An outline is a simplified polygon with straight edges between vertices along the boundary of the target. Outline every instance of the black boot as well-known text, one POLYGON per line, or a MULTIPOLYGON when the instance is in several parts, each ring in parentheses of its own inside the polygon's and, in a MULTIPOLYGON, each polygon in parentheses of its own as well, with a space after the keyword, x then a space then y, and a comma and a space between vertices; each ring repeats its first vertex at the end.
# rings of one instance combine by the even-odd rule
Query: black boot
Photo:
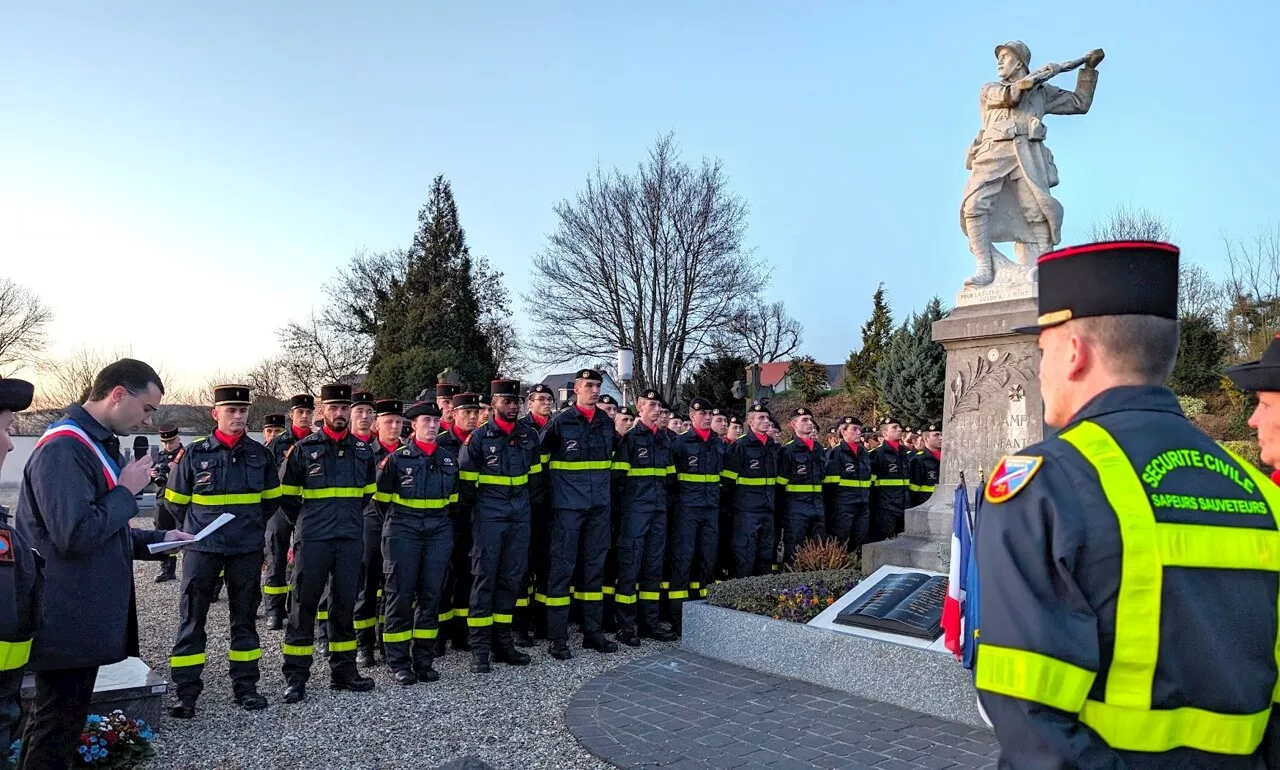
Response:
POLYGON ((573 656, 569 649, 566 641, 562 639, 552 639, 549 644, 549 654, 554 658, 558 660, 570 660, 573 656))
MULTIPOLYGON (((631 647, 640 647, 642 643, 640 636, 633 629, 621 629, 614 635, 618 643, 631 647)), ((584 640, 584 646, 587 644, 584 640)))
POLYGON ((288 683, 283 695, 283 702, 287 704, 293 704, 298 703, 305 699, 305 683, 300 681, 288 683))
POLYGON ((527 666, 531 661, 530 656, 518 650, 514 642, 512 633, 510 629, 503 629, 496 633, 495 645, 492 656, 495 661, 515 666, 527 666))
POLYGON ((356 660, 357 666, 361 668, 367 668, 376 666, 377 662, 374 650, 370 648, 361 648, 357 651, 356 660))
POLYGON ((354 666, 345 666, 331 673, 330 689, 342 691, 361 692, 367 692, 376 688, 373 678, 362 676, 354 666))
POLYGON ((265 624, 267 629, 275 631, 283 630, 284 624, 283 616, 277 612, 269 612, 266 618, 265 624))
POLYGON ((530 623, 529 608, 520 608, 523 610, 516 617, 513 625, 514 639, 515 646, 525 648, 532 647, 537 644, 529 632, 530 623))
POLYGON ((176 573, 177 557, 168 557, 162 561, 154 582, 161 583, 172 581, 176 579, 176 573))
POLYGON ((424 666, 415 666, 414 672, 420 682, 433 682, 438 681, 440 677, 438 672, 429 663, 424 666))
POLYGON ((197 698, 190 696, 180 696, 172 703, 168 711, 169 716, 180 719, 191 719, 195 717, 196 713, 195 704, 197 698))
POLYGON ((399 669, 394 672, 394 677, 397 683, 403 686, 409 686, 418 683, 418 678, 414 671, 407 669, 399 669))
POLYGON ((472 673, 479 674, 491 672, 490 657, 488 651, 477 651, 472 652, 473 661, 471 667, 472 673))
POLYGON ((644 638, 653 639, 660 642, 672 642, 679 639, 680 635, 671 631, 665 630, 660 626, 656 629, 651 630, 645 629, 641 630, 640 636, 644 638))
POLYGON ((593 649, 603 654, 612 653, 617 651, 618 647, 616 643, 607 639, 602 632, 584 636, 583 648, 593 649))
POLYGON ((251 711, 261 710, 267 707, 268 703, 267 699, 256 691, 248 691, 237 696, 236 701, 244 710, 251 711))

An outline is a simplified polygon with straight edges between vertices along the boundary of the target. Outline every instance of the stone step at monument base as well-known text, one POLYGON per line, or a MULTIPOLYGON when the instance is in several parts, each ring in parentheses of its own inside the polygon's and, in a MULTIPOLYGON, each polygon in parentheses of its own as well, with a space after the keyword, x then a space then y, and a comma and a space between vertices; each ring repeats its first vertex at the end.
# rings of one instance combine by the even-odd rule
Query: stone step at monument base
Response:
MULTIPOLYGON (((91 701, 90 714, 107 715, 118 708, 128 717, 144 720, 155 729, 159 726, 163 708, 163 699, 168 689, 168 684, 164 678, 154 672, 139 658, 131 657, 118 663, 100 667, 91 701)), ((21 690, 23 710, 29 709, 35 694, 34 674, 27 673, 24 679, 21 690)))
POLYGON ((862 574, 871 574, 882 567, 889 566, 922 569, 946 574, 949 566, 949 534, 947 541, 940 538, 904 534, 892 539, 864 545, 862 551, 862 574))

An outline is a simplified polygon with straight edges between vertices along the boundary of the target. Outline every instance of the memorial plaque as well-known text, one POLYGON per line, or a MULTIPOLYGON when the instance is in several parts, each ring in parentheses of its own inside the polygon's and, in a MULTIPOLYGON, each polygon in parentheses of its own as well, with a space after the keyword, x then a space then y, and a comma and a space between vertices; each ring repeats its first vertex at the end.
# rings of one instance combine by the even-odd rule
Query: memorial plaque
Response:
POLYGON ((946 595, 947 577, 921 573, 900 573, 886 576, 838 615, 833 622, 845 625, 863 627, 935 641, 941 634, 941 619, 943 602, 946 595))

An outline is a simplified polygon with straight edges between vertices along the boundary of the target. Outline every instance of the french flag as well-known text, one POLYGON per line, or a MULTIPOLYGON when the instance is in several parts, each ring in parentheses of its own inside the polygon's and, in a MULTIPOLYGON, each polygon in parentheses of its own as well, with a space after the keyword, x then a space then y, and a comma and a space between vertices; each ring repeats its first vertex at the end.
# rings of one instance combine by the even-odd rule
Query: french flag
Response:
POLYGON ((962 660, 963 644, 963 621, 966 598, 965 577, 968 573, 971 542, 971 530, 968 511, 967 487, 962 483, 956 488, 953 512, 953 525, 950 549, 950 561, 946 596, 943 603, 941 624, 944 631, 944 643, 947 649, 955 655, 958 660, 962 660))

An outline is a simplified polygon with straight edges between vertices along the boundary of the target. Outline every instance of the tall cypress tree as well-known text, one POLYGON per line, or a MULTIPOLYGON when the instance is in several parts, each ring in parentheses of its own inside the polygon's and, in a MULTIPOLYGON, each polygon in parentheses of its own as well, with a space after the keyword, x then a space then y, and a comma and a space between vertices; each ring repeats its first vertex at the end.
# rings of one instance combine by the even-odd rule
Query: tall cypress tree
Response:
POLYGON ((393 283, 380 313, 383 319, 378 328, 366 386, 383 397, 411 398, 424 388, 434 386, 436 373, 449 366, 466 389, 482 390, 496 373, 493 352, 480 327, 481 308, 473 273, 474 265, 449 182, 441 175, 434 178, 428 199, 418 214, 418 228, 415 233, 404 280, 393 283))
POLYGON ((915 314, 894 333, 874 374, 874 380, 878 395, 891 414, 914 425, 940 421, 942 416, 945 370, 945 349, 932 339, 932 324, 944 316, 941 300, 934 296, 921 314, 915 314))
POLYGON ((873 295, 873 307, 871 315, 863 325, 861 331, 862 342, 860 349, 851 352, 846 362, 845 390, 853 392, 860 387, 872 387, 876 370, 890 343, 890 339, 894 332, 892 314, 887 299, 883 283, 880 283, 873 295))

